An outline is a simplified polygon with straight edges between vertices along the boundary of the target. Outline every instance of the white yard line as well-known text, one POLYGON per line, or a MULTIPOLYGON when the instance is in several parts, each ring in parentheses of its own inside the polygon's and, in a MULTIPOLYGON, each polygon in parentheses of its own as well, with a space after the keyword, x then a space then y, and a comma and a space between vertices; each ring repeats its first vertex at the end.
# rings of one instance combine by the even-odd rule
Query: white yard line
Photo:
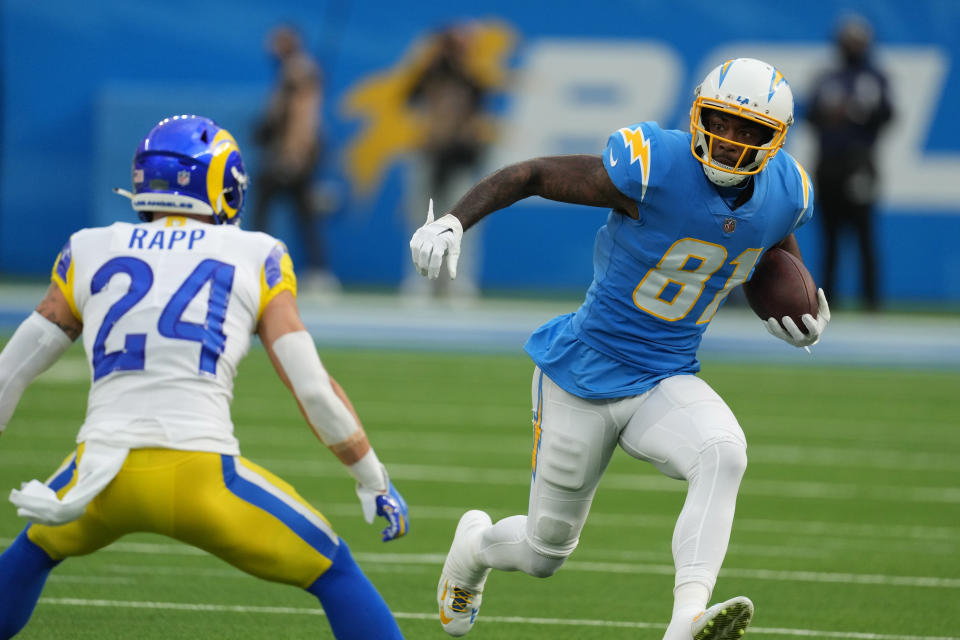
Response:
POLYGON ((136 581, 130 578, 105 576, 87 575, 77 575, 54 573, 50 575, 49 581, 56 583, 73 583, 96 584, 132 584, 136 581))
MULTIPOLYGON (((759 570, 753 569, 723 568, 720 577, 733 577, 766 581, 793 582, 836 583, 868 585, 899 586, 929 588, 960 589, 960 579, 922 576, 895 576, 879 574, 864 574, 832 572, 759 570)), ((617 574, 674 575, 675 567, 671 564, 626 563, 622 562, 594 562, 571 560, 564 564, 564 570, 597 573, 617 574)), ((371 563, 424 564, 441 565, 444 557, 442 554, 400 554, 366 553, 354 553, 358 561, 371 563)))
MULTIPOLYGON (((960 456, 949 451, 905 452, 892 446, 888 448, 840 447, 794 444, 750 444, 748 448, 749 465, 766 464, 784 466, 817 467, 844 469, 876 469, 902 471, 945 472, 954 473, 960 481, 960 456)), ((517 427, 510 433, 498 433, 493 437, 485 432, 440 434, 435 431, 383 431, 376 434, 377 445, 383 448, 389 447, 393 451, 409 451, 439 453, 456 453, 467 451, 474 453, 503 453, 506 447, 522 451, 528 449, 532 440, 532 430, 515 420, 517 427)), ((276 433, 254 431, 244 434, 245 447, 254 444, 269 444, 276 446, 276 433)), ((397 403, 383 413, 396 417, 411 406, 397 403)), ((476 410, 460 408, 460 415, 469 414, 473 421, 476 410)), ((300 443, 290 444, 291 451, 299 451, 300 443)), ((516 412, 521 421, 527 412, 521 409, 516 412)), ((417 412, 428 413, 428 408, 418 406, 417 412)), ((372 403, 363 402, 363 410, 369 410, 372 403)), ((940 423, 929 423, 932 428, 940 423)))
MULTIPOLYGON (((299 615, 324 616, 322 609, 314 608, 230 605, 207 603, 186 603, 67 598, 41 598, 40 603, 46 605, 92 607, 175 610, 194 612, 257 613, 280 615, 299 615)), ((597 627, 635 629, 664 629, 666 625, 659 623, 586 619, 538 618, 507 616, 483 616, 483 624, 524 624, 542 626, 597 627)), ((888 634, 801 629, 751 627, 751 635, 761 634, 782 636, 809 637, 844 640, 960 640, 956 637, 888 634)), ((399 619, 434 620, 436 613, 394 612, 394 616, 399 619)))
MULTIPOLYGON (((960 589, 960 579, 931 576, 903 576, 880 574, 862 574, 858 573, 745 569, 730 567, 721 570, 721 576, 758 580, 762 581, 831 583, 949 589, 960 589)), ((566 571, 575 571, 612 574, 673 575, 675 570, 672 564, 616 562, 598 562, 571 560, 564 565, 566 571)), ((355 552, 354 556, 359 562, 375 565, 422 565, 436 567, 442 565, 444 553, 403 554, 355 552)), ((118 553, 133 553, 143 555, 169 555, 202 556, 205 552, 190 546, 178 544, 117 542, 107 547, 102 551, 118 553)), ((6 544, 11 543, 8 539, 0 541, 6 544)))
MULTIPOLYGON (((886 525, 879 527, 874 524, 839 523, 826 521, 745 518, 737 517, 733 528, 738 532, 766 533, 775 535, 808 536, 815 538, 829 538, 845 549, 848 545, 839 542, 851 542, 861 549, 868 540, 943 545, 944 549, 953 548, 960 539, 960 527, 913 525, 886 525)), ((677 516, 609 513, 598 511, 591 513, 587 526, 621 527, 633 529, 642 528, 673 528, 677 516)), ((205 555, 205 552, 177 544, 161 544, 120 541, 107 548, 135 552, 142 550, 147 553, 171 553, 183 555, 175 549, 190 549, 188 555, 205 555)), ((464 507, 416 505, 417 520, 437 520, 449 522, 452 527, 463 513, 464 507)), ((323 502, 318 506, 325 515, 338 518, 357 517, 359 513, 357 503, 323 502)), ((497 519, 513 514, 485 505, 478 505, 497 519)), ((12 542, 12 538, 0 538, 0 545, 5 546, 12 542)))
MULTIPOLYGON (((938 504, 960 504, 960 486, 904 486, 804 481, 748 480, 741 485, 740 494, 784 498, 813 498, 817 499, 888 502, 907 502, 938 504)), ((410 481, 443 483, 513 485, 526 491, 529 481, 529 469, 454 467, 394 463, 390 465, 390 478, 410 481)), ((607 472, 601 482, 600 490, 647 491, 651 492, 680 493, 686 492, 686 483, 659 475, 607 472)), ((343 469, 335 462, 294 459, 259 459, 255 461, 283 476, 343 478, 343 469)))

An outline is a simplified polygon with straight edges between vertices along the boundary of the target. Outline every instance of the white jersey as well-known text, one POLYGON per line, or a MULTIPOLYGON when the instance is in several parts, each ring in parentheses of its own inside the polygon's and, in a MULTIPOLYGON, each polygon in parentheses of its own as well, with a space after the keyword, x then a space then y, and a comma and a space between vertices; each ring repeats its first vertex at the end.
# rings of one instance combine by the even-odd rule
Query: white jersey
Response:
POLYGON ((208 224, 177 216, 166 216, 148 224, 117 223, 107 227, 84 229, 73 234, 54 264, 52 279, 64 294, 74 314, 83 324, 83 341, 92 378, 85 421, 76 441, 98 440, 129 448, 156 447, 239 455, 229 410, 237 367, 247 351, 264 306, 283 290, 297 291, 290 257, 283 243, 264 233, 244 231, 234 226, 208 224))

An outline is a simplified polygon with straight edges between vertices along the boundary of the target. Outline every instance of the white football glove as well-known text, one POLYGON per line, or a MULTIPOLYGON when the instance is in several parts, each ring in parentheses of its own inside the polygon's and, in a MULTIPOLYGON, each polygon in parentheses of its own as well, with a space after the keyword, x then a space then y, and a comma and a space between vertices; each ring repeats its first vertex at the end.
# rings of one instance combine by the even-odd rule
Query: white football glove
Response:
POLYGON ((457 265, 460 253, 463 230, 461 222, 452 215, 448 214, 434 221, 433 202, 430 198, 426 223, 413 234, 410 244, 413 262, 420 274, 435 280, 439 275, 444 255, 447 255, 447 266, 451 280, 456 277, 457 265))
POLYGON ((805 314, 800 318, 807 329, 807 333, 803 333, 791 317, 787 316, 780 321, 772 317, 766 320, 764 324, 770 334, 794 346, 806 348, 817 343, 830 319, 830 311, 823 290, 818 288, 818 314, 816 318, 809 314, 805 314))

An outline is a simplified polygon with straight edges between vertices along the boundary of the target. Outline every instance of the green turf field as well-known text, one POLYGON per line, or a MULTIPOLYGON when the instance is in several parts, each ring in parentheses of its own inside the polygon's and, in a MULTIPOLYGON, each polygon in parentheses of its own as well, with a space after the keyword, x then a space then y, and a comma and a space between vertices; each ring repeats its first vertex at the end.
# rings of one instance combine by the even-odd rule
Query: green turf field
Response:
MULTIPOLYGON (((799 369, 708 363, 702 373, 736 412, 750 442, 750 464, 743 483, 731 545, 714 599, 748 594, 758 607, 749 638, 956 639, 960 596, 960 373, 806 367, 799 369)), ((408 639, 442 638, 434 600, 438 572, 460 513, 471 507, 487 509, 495 519, 525 511, 530 460, 530 362, 524 357, 361 351, 323 351, 325 364, 349 392, 379 453, 411 507, 411 535, 386 545, 362 520, 350 477, 305 426, 293 401, 274 374, 262 349, 255 348, 241 367, 233 413, 245 455, 285 478, 328 516, 389 603, 408 639)), ((71 559, 55 570, 23 638, 270 638, 332 638, 314 598, 294 588, 260 582, 207 555, 158 536, 131 536, 91 557, 71 559)), ((495 572, 488 581, 482 614, 470 637, 477 639, 660 639, 670 613, 672 580, 671 530, 683 497, 683 485, 619 453, 607 473, 577 551, 558 574, 548 580, 495 572)), ((45 478, 71 449, 84 409, 88 384, 81 351, 76 347, 28 390, 0 443, 0 487, 5 491, 32 477, 45 478)), ((2 545, 8 544, 23 524, 6 501, 0 519, 2 545)))

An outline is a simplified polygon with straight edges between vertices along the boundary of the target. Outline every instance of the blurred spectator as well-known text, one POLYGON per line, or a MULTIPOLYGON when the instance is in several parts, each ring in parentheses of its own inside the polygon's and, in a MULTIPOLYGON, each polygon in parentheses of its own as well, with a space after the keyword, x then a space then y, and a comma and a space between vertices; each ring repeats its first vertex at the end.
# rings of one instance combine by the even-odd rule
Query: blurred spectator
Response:
MULTIPOLYGON (((411 232, 424 223, 429 199, 433 199, 436 216, 440 217, 450 209, 477 180, 485 149, 490 136, 488 123, 484 111, 487 88, 470 66, 469 53, 473 34, 470 25, 455 25, 439 31, 429 42, 427 59, 413 82, 408 103, 418 112, 425 129, 423 143, 413 163, 408 211, 411 232)), ((412 272, 404 282, 405 292, 415 294, 429 293, 435 297, 474 297, 478 291, 477 281, 479 248, 474 246, 462 253, 456 280, 441 278, 429 281, 412 272)))
POLYGON ((871 58, 872 26, 860 16, 852 16, 841 21, 836 32, 836 47, 841 58, 837 67, 826 71, 815 84, 807 118, 817 130, 819 145, 819 156, 815 174, 818 211, 824 230, 824 288, 828 296, 836 296, 837 260, 841 235, 847 227, 856 233, 859 242, 863 299, 868 310, 879 310, 877 259, 873 234, 873 209, 876 198, 878 177, 873 151, 879 133, 892 117, 887 78, 874 64, 871 58))
POLYGON ((322 77, 318 65, 303 48, 301 37, 296 29, 288 25, 282 25, 270 30, 266 40, 266 49, 278 64, 276 81, 265 110, 255 129, 255 140, 262 149, 259 168, 253 190, 254 200, 252 223, 254 229, 268 232, 270 207, 278 197, 289 196, 292 200, 307 263, 301 283, 303 289, 326 291, 339 289, 339 282, 329 270, 321 225, 323 221, 314 190, 314 173, 319 163, 322 150, 321 107, 323 95, 322 77))

